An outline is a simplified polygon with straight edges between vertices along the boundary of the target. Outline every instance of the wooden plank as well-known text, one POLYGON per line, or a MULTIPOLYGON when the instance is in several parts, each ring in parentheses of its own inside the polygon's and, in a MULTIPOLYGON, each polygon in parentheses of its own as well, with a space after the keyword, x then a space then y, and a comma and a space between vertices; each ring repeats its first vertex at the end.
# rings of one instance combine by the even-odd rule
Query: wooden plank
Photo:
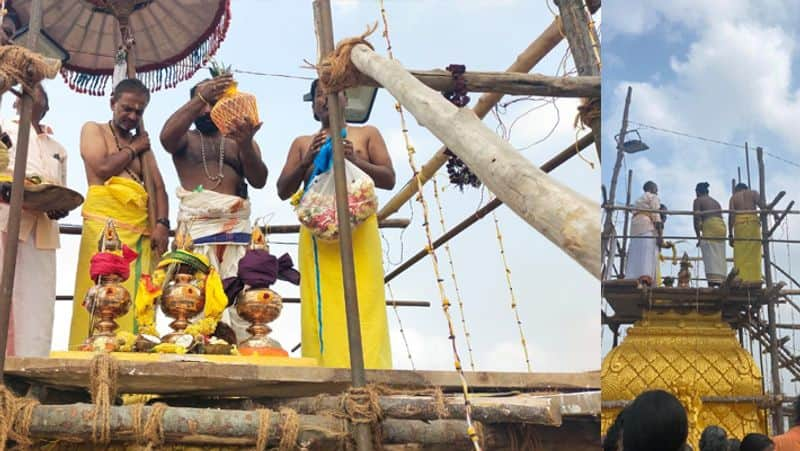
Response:
MULTIPOLYGON (((350 371, 344 368, 298 367, 276 367, 241 364, 222 364, 203 362, 140 362, 120 361, 119 384, 122 393, 183 394, 261 397, 311 396, 322 393, 339 393, 350 387, 350 371)), ((577 373, 468 372, 467 381, 472 391, 580 391, 600 389, 599 371, 577 373)), ((22 358, 14 357, 6 361, 6 373, 23 379, 57 387, 87 387, 89 361, 72 359, 22 358)), ((367 370, 367 382, 408 389, 440 387, 446 392, 461 391, 461 386, 457 373, 448 371, 367 370)))
POLYGON ((769 293, 761 287, 727 287, 723 289, 702 287, 698 288, 679 288, 675 287, 639 288, 637 281, 629 280, 608 280, 602 282, 602 294, 614 311, 614 315, 603 319, 603 324, 629 324, 641 319, 643 312, 651 310, 695 311, 708 312, 721 311, 723 321, 733 324, 739 322, 741 314, 752 308, 758 308, 766 303, 769 293))

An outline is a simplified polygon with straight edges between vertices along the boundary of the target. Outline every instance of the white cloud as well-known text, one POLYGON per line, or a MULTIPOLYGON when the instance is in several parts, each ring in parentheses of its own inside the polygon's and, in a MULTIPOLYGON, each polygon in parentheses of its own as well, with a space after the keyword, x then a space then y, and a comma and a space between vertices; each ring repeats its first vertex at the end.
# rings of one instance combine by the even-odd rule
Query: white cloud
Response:
POLYGON ((618 106, 628 85, 632 85, 635 93, 631 108, 633 120, 703 135, 727 139, 742 133, 749 134, 753 130, 765 130, 780 136, 787 144, 797 142, 800 134, 794 119, 800 114, 800 97, 792 85, 791 60, 794 49, 792 38, 780 28, 742 22, 719 22, 710 25, 690 47, 686 56, 673 57, 670 64, 675 79, 665 83, 619 83, 615 90, 618 106))

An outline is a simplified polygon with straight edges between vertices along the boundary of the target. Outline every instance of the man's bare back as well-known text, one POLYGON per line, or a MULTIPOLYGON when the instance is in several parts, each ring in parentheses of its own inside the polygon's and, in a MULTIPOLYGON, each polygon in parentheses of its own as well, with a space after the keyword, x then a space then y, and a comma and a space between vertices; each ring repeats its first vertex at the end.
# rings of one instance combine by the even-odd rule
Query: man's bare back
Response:
POLYGON ((722 209, 722 208, 718 201, 707 195, 705 196, 699 197, 694 200, 693 211, 699 212, 716 211, 712 213, 704 213, 700 214, 701 219, 704 220, 711 217, 717 217, 722 218, 722 213, 718 211, 722 209))
POLYGON ((730 209, 740 211, 751 211, 756 210, 760 202, 760 197, 758 192, 753 190, 742 190, 733 194, 730 199, 730 209))

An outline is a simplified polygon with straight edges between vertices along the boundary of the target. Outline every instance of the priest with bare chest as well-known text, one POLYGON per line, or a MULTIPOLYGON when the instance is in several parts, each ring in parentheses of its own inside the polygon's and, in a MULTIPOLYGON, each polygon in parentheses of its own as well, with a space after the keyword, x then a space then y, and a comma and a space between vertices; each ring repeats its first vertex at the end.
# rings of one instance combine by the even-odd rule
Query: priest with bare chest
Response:
MULTIPOLYGON (((179 201, 178 222, 187 222, 197 252, 207 257, 223 278, 236 276, 239 261, 246 251, 250 238, 250 202, 248 198, 248 184, 260 189, 265 185, 268 171, 254 137, 261 125, 244 118, 235 120, 227 135, 223 135, 211 119, 210 112, 215 103, 233 82, 231 76, 221 76, 202 82, 190 90, 190 99, 167 120, 160 135, 161 144, 172 156, 180 181, 177 193, 179 201)), ((239 318, 231 308, 231 324, 239 337, 246 336, 245 329, 249 324, 239 318)))

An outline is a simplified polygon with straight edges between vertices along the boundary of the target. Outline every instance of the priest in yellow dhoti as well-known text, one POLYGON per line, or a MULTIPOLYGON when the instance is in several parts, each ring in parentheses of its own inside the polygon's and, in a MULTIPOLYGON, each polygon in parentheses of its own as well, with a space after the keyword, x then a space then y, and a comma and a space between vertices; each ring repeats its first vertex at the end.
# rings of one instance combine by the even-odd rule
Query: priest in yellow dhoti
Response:
MULTIPOLYGON (((96 253, 100 235, 107 220, 112 219, 122 242, 140 255, 131 267, 131 276, 124 285, 134 299, 140 275, 149 271, 151 250, 159 255, 166 251, 169 228, 167 199, 162 179, 150 148, 149 138, 143 130, 136 130, 149 100, 149 92, 142 83, 132 78, 117 83, 111 98, 112 120, 106 123, 87 122, 81 130, 80 148, 86 171, 89 188, 82 211, 83 227, 75 286, 69 348, 77 349, 89 335, 89 314, 82 305, 86 292, 93 284, 89 271, 90 258, 96 253), (154 191, 157 223, 154 229, 150 231, 148 207, 148 195, 143 184, 144 170, 152 176, 154 191)), ((117 320, 121 330, 136 332, 133 313, 129 313, 117 320)))
POLYGON ((762 279, 762 236, 759 216, 756 212, 756 208, 765 208, 758 192, 750 189, 746 184, 741 183, 735 186, 735 191, 729 202, 729 239, 734 251, 734 266, 739 272, 738 276, 743 282, 760 284, 762 279))
MULTIPOLYGON (((301 304, 302 356, 318 358, 321 366, 338 367, 349 367, 350 363, 339 242, 323 240, 313 236, 309 229, 303 226, 300 232, 298 256, 301 278, 301 304)), ((384 290, 381 244, 377 220, 374 214, 353 229, 353 251, 364 361, 367 368, 380 369, 391 368, 392 364, 384 290)), ((290 148, 285 165, 277 182, 278 194, 284 200, 293 196, 304 181, 307 187, 310 179, 329 170, 331 147, 328 138, 329 121, 327 99, 315 81, 312 85, 310 99, 313 103, 314 116, 323 126, 316 134, 297 137, 290 148)), ((371 126, 358 127, 348 126, 343 132, 346 158, 370 177, 377 188, 392 189, 395 183, 395 176, 385 143, 379 131, 371 126)), ((347 101, 341 93, 342 101, 347 101)))
POLYGON ((696 185, 696 198, 693 205, 694 217, 694 227, 698 241, 698 245, 701 249, 707 282, 710 287, 720 286, 727 275, 727 267, 725 247, 726 227, 721 212, 722 208, 718 201, 709 195, 709 185, 706 181, 696 185))

